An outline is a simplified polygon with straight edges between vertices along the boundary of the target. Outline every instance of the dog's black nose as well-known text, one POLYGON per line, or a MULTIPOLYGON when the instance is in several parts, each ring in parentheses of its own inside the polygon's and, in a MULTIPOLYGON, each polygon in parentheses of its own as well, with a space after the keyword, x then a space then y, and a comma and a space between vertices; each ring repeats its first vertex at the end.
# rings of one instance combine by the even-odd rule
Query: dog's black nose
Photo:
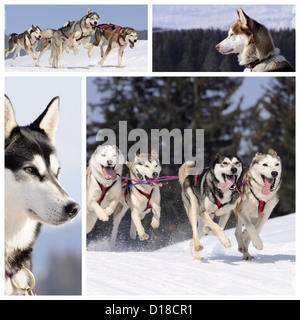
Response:
POLYGON ((73 202, 69 203, 66 207, 65 205, 65 210, 68 215, 70 218, 74 218, 78 213, 80 211, 80 207, 77 203, 73 202))
POLYGON ((276 178, 278 176, 278 172, 276 171, 272 171, 271 174, 273 178, 276 178))
POLYGON ((156 172, 153 173, 153 178, 157 178, 158 177, 158 173, 156 172))
POLYGON ((233 174, 237 172, 237 168, 233 167, 232 169, 231 167, 231 171, 233 174))
POLYGON ((114 163, 113 162, 112 160, 108 160, 107 162, 108 166, 110 166, 114 163))

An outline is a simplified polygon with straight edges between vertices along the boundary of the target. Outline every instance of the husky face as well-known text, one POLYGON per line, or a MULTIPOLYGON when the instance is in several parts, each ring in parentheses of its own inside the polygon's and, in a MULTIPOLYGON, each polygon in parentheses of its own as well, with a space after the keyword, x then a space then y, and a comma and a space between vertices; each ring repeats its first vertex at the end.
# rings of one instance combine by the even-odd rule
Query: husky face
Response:
POLYGON ((267 154, 257 153, 252 161, 250 169, 253 176, 256 182, 263 186, 262 189, 262 194, 267 195, 271 192, 277 187, 281 180, 282 166, 280 158, 274 150, 270 149, 267 154))
POLYGON ((224 192, 228 190, 229 189, 234 188, 237 184, 238 179, 239 179, 242 172, 242 164, 241 159, 235 156, 224 156, 218 155, 212 166, 214 174, 216 178, 219 182, 218 184, 218 188, 222 190, 224 192))
POLYGON ((95 151, 91 159, 90 164, 92 167, 96 167, 97 171, 107 180, 117 180, 117 174, 121 174, 122 169, 122 165, 124 162, 124 158, 122 154, 119 149, 115 146, 109 145, 99 145, 95 151))
POLYGON ((40 40, 42 37, 41 33, 41 29, 37 26, 38 27, 34 27, 32 24, 32 26, 28 31, 32 38, 36 40, 40 40))
POLYGON ((99 15, 96 12, 88 14, 87 18, 86 19, 86 25, 94 28, 99 24, 99 19, 100 21, 99 15))
POLYGON ((241 53, 244 51, 244 47, 248 45, 249 41, 248 35, 242 30, 239 22, 236 22, 230 29, 228 33, 228 37, 216 46, 216 49, 221 53, 225 55, 233 53, 241 53))
POLYGON ((125 28, 124 36, 123 36, 125 43, 129 43, 130 44, 130 48, 133 49, 136 42, 137 42, 138 36, 136 30, 132 28, 125 28))
POLYGON ((76 216, 80 209, 79 205, 73 201, 60 184, 58 180, 59 176, 60 166, 55 154, 54 141, 54 136, 58 120, 59 101, 58 97, 54 98, 49 104, 45 111, 30 126, 24 127, 19 127, 16 123, 14 117, 14 112, 10 100, 5 95, 5 184, 6 190, 5 205, 6 223, 11 224, 26 217, 37 222, 52 225, 60 225, 70 221, 76 216))
MULTIPOLYGON (((151 154, 137 154, 135 158, 134 164, 134 168, 135 174, 139 179, 148 180, 152 180, 158 178, 162 169, 156 152, 152 150, 151 154)), ((152 184, 156 185, 156 182, 152 184)))

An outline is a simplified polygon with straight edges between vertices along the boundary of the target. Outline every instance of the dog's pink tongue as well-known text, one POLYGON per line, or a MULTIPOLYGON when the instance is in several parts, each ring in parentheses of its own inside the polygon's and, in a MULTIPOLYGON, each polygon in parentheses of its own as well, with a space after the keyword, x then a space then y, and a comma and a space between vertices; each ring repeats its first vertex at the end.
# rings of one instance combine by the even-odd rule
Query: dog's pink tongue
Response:
POLYGON ((271 191, 271 187, 273 183, 274 179, 273 181, 273 178, 265 178, 265 183, 261 191, 262 194, 265 195, 269 195, 271 191))
POLYGON ((223 193, 227 191, 233 184, 234 183, 234 179, 231 180, 227 179, 226 178, 226 182, 219 182, 217 186, 223 193))
POLYGON ((133 49, 134 47, 134 43, 132 42, 130 42, 130 48, 133 49))
POLYGON ((117 175, 115 171, 111 168, 110 167, 106 167, 106 168, 102 166, 102 170, 105 178, 108 180, 115 180, 117 175))

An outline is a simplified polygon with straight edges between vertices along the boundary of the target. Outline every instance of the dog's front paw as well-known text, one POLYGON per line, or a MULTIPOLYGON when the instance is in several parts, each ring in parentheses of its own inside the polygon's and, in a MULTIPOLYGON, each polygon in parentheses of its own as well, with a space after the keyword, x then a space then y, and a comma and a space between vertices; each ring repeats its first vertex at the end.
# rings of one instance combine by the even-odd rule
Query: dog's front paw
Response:
POLYGON ((149 235, 145 233, 139 236, 139 237, 141 241, 148 240, 149 239, 149 235))
POLYGON ((157 229, 158 228, 160 223, 159 224, 159 220, 158 222, 155 218, 153 220, 152 218, 151 226, 153 229, 157 229))
POLYGON ((258 237, 259 238, 254 240, 256 241, 253 241, 253 243, 254 247, 258 250, 263 250, 263 244, 262 240, 258 237))

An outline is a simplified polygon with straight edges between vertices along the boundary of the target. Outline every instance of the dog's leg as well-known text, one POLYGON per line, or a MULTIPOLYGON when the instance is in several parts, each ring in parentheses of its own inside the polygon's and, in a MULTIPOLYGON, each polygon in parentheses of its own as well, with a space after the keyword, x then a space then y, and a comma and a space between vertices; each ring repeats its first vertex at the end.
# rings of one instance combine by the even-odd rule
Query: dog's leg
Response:
POLYGON ((46 50, 50 48, 50 41, 47 40, 42 43, 40 53, 37 60, 37 66, 39 66, 40 61, 41 57, 46 50))
POLYGON ((129 208, 127 204, 125 203, 122 205, 120 202, 118 206, 117 206, 113 216, 113 227, 111 235, 110 243, 110 247, 112 251, 113 251, 115 247, 118 230, 119 225, 121 221, 128 209, 129 208))
POLYGON ((146 233, 143 226, 141 222, 141 218, 139 212, 134 208, 132 208, 131 211, 131 216, 137 230, 137 232, 141 241, 149 239, 149 235, 147 234, 146 233))
POLYGON ((222 245, 227 248, 231 247, 231 244, 229 239, 225 234, 218 224, 217 224, 211 219, 210 214, 217 211, 217 206, 211 203, 209 199, 207 198, 206 197, 204 205, 206 210, 202 212, 201 212, 200 216, 203 220, 206 225, 212 230, 219 239, 222 245))
POLYGON ((263 243, 255 227, 252 222, 250 217, 242 212, 241 213, 239 216, 239 217, 242 221, 245 227, 245 229, 242 235, 242 238, 246 246, 248 247, 250 240, 251 240, 254 246, 257 250, 262 250, 263 248, 263 243))
POLYGON ((15 60, 21 49, 21 46, 20 45, 16 45, 16 49, 14 54, 12 60, 15 60))
POLYGON ((134 240, 136 240, 137 230, 134 222, 132 218, 131 220, 130 229, 130 238, 134 240))
POLYGON ((98 65, 100 67, 102 67, 107 57, 111 51, 112 50, 112 46, 113 45, 109 44, 101 60, 98 65))
POLYGON ((248 247, 249 241, 248 244, 245 243, 242 236, 242 227, 243 225, 241 217, 240 219, 241 214, 239 214, 239 218, 237 222, 235 233, 235 235, 238 245, 238 251, 242 253, 243 255, 243 259, 246 260, 252 260, 255 258, 251 256, 248 251, 248 247))
POLYGON ((104 54, 104 52, 103 45, 100 46, 101 58, 103 58, 104 54))
POLYGON ((123 67, 121 63, 122 61, 123 54, 124 52, 125 46, 121 46, 119 47, 118 60, 118 67, 120 68, 124 68, 124 65, 123 67))
POLYGON ((83 44, 84 48, 88 50, 88 57, 91 58, 92 58, 93 54, 94 46, 85 40, 84 42, 83 40, 83 44))
POLYGON ((95 214, 94 212, 87 210, 86 217, 87 215, 86 224, 86 233, 88 234, 93 228, 95 224, 98 219, 98 218, 95 214))
POLYGON ((30 54, 34 61, 35 61, 35 66, 37 62, 37 59, 34 53, 35 52, 32 52, 30 48, 31 44, 29 40, 29 39, 26 38, 25 41, 24 46, 24 50, 29 54, 30 54))

